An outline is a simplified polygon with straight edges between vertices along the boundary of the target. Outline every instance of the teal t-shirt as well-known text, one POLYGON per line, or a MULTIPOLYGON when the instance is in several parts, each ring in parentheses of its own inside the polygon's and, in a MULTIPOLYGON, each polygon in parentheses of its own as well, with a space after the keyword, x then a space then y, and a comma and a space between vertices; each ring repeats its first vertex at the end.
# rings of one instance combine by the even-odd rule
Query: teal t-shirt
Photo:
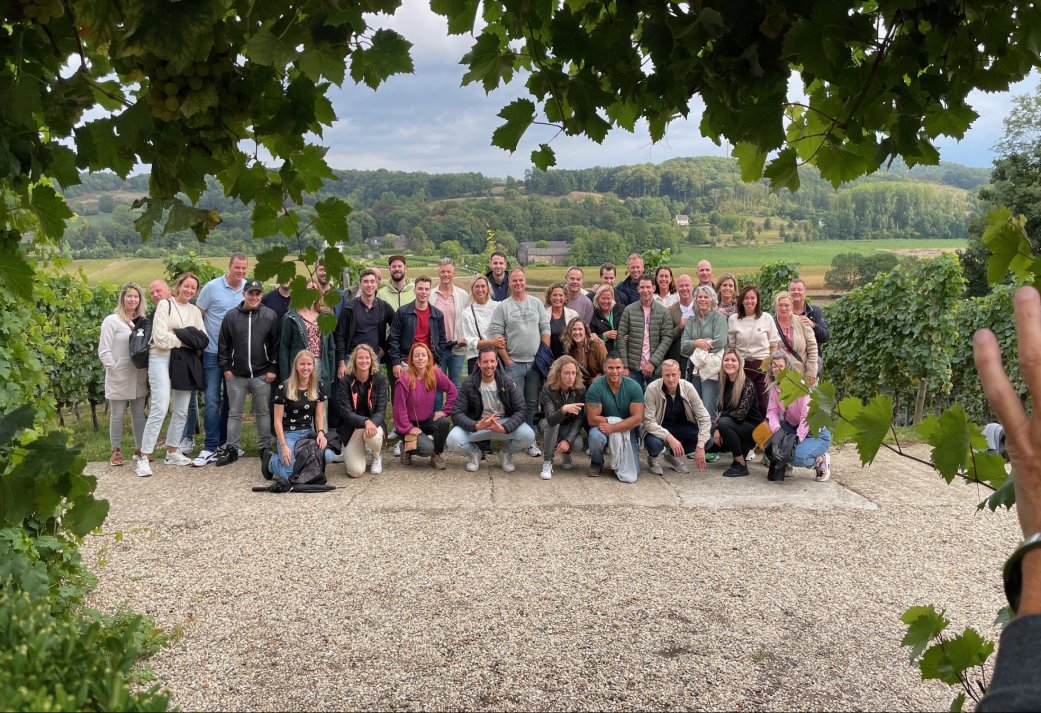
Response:
POLYGON ((608 385, 606 375, 596 380, 589 388, 586 394, 586 403, 601 404, 602 408, 601 415, 608 417, 612 416, 625 419, 630 416, 630 403, 644 403, 644 392, 634 380, 623 376, 618 393, 613 392, 608 385))

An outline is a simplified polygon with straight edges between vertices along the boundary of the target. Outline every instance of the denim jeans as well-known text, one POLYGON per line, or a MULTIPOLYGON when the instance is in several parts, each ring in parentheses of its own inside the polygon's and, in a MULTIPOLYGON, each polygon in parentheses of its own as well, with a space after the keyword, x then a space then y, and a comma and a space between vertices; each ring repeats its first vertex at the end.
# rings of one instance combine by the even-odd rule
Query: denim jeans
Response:
MULTIPOLYGON (((553 462, 557 446, 561 440, 559 436, 562 423, 555 426, 551 426, 546 418, 542 418, 539 423, 539 429, 542 435, 543 450, 543 458, 545 462, 553 462)), ((585 448, 585 440, 580 433, 570 445, 569 454, 581 453, 585 448)))
MULTIPOLYGON (((461 376, 466 360, 464 354, 457 355, 452 353, 452 347, 442 352, 441 359, 440 368, 454 385, 458 388, 461 384, 461 376)), ((435 410, 441 410, 444 403, 444 392, 438 391, 435 397, 435 410)))
MULTIPOLYGON (((789 464, 795 467, 813 468, 818 457, 823 455, 828 451, 831 441, 830 431, 822 427, 817 437, 809 435, 797 445, 789 464)), ((797 428, 783 420, 781 426, 787 433, 797 433, 797 428)))
POLYGON ((198 392, 193 390, 190 397, 187 415, 184 430, 183 428, 182 438, 189 438, 194 439, 198 422, 198 400, 197 396, 198 392))
MULTIPOLYGON (((277 448, 271 455, 269 461, 269 467, 275 479, 282 483, 287 483, 292 475, 295 458, 295 448, 296 442, 305 436, 315 434, 312 430, 284 431, 285 441, 289 448, 290 454, 290 464, 285 464, 281 457, 281 449, 277 448)), ((335 454, 331 449, 326 448, 324 452, 325 463, 330 464, 335 454)))
POLYGON ((171 447, 179 446, 191 391, 172 390, 169 374, 169 355, 162 355, 152 352, 149 357, 148 375, 151 392, 151 401, 148 418, 142 435, 141 452, 150 457, 156 446, 162 425, 172 402, 173 410, 166 436, 166 446, 171 447))
POLYGON ((487 441, 506 442, 501 452, 511 454, 517 453, 535 444, 535 434, 532 428, 526 424, 521 424, 517 429, 510 433, 501 433, 485 429, 472 432, 467 431, 459 426, 455 426, 448 435, 445 446, 450 451, 463 455, 471 455, 481 452, 476 444, 481 441, 487 441))
POLYGON ((710 420, 710 424, 715 425, 717 411, 719 390, 719 379, 705 380, 695 375, 691 375, 689 380, 701 398, 704 405, 709 414, 710 420))
POLYGON ((227 438, 227 423, 229 411, 229 404, 223 374, 218 364, 216 353, 207 352, 203 354, 204 377, 205 387, 204 421, 205 437, 204 449, 210 451, 216 451, 219 445, 224 444, 227 438))
POLYGON ((229 412, 226 443, 228 447, 238 448, 241 434, 244 406, 247 392, 252 395, 252 409, 255 416, 258 447, 261 451, 270 445, 270 421, 268 407, 271 385, 261 377, 241 377, 233 375, 231 379, 226 381, 226 387, 229 397, 229 412))
POLYGON ((534 366, 534 362, 522 362, 514 361, 505 367, 506 373, 523 392, 527 409, 526 422, 530 428, 534 426, 535 413, 538 407, 539 392, 542 385, 542 375, 534 366))

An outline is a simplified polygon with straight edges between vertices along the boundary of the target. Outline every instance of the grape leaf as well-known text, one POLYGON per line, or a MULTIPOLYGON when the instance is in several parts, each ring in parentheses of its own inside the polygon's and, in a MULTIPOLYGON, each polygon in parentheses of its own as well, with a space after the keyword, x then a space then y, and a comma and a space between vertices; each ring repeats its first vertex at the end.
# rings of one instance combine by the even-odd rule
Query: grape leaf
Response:
POLYGON ((449 34, 457 35, 467 33, 473 30, 479 4, 479 0, 431 0, 430 7, 432 11, 447 18, 449 34))
POLYGON ((969 423, 964 409, 960 405, 956 404, 937 417, 932 415, 925 418, 917 427, 917 433, 932 447, 931 458, 933 465, 949 485, 958 474, 965 472, 970 446, 968 431, 969 423))
POLYGON ((539 145, 538 149, 532 151, 530 157, 532 164, 541 170, 546 171, 552 166, 556 164, 555 154, 552 148, 548 145, 543 143, 539 145))
POLYGON ((777 191, 787 189, 793 192, 797 191, 801 185, 801 181, 797 165, 797 158, 795 150, 791 148, 785 148, 776 155, 764 169, 763 176, 770 180, 770 190, 777 191))
POLYGON ((65 201, 50 185, 38 184, 31 189, 30 208, 38 220, 42 233, 55 240, 60 239, 64 233, 66 225, 65 221, 74 217, 65 201))
POLYGON ((295 48, 283 38, 276 35, 268 28, 261 28, 247 42, 245 46, 245 54, 251 61, 263 66, 282 67, 292 61, 297 55, 295 48))
POLYGON ((5 291, 17 298, 29 302, 33 297, 33 279, 35 275, 35 271, 22 254, 18 240, 6 238, 0 242, 0 283, 5 291))
POLYGON ((501 118, 506 119, 506 123, 500 126, 493 132, 492 145, 497 146, 511 152, 515 151, 521 137, 534 120, 535 116, 535 106, 533 102, 527 99, 518 99, 502 109, 497 115, 501 118))
POLYGON ((335 197, 331 197, 314 204, 317 215, 314 225, 317 232, 331 244, 341 240, 346 241, 348 236, 348 227, 347 218, 351 211, 350 206, 343 200, 335 197))
POLYGON ((908 629, 900 645, 911 647, 910 661, 913 665, 933 639, 941 633, 950 623, 945 616, 945 611, 938 612, 931 606, 914 606, 906 610, 901 616, 901 621, 908 625, 908 629))
POLYGON ((489 32, 482 32, 471 50, 463 56, 462 63, 466 64, 471 68, 463 75, 462 84, 466 85, 477 81, 481 81, 486 92, 492 91, 503 81, 508 82, 514 74, 517 56, 508 47, 504 47, 501 38, 489 32))
POLYGON ((756 181, 763 176, 763 169, 766 159, 766 153, 761 151, 756 145, 749 142, 739 142, 734 145, 732 154, 738 161, 740 167, 742 180, 748 182, 756 181))
POLYGON ((369 47, 355 49, 351 56, 351 75, 355 82, 364 83, 374 90, 390 76, 400 73, 412 73, 415 69, 409 52, 413 44, 396 32, 386 29, 381 29, 374 34, 369 47))

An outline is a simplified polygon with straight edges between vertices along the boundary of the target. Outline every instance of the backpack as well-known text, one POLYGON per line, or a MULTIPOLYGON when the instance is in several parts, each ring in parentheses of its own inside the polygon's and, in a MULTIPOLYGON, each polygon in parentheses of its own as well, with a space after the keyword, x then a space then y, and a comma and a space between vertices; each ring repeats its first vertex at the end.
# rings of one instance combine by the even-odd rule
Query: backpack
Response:
MULTIPOLYGON (((294 464, 293 471, 288 482, 274 481, 271 485, 253 487, 252 492, 327 492, 337 487, 327 483, 324 470, 325 466, 323 454, 312 434, 297 441, 294 451, 294 464)), ((266 467, 262 462, 262 471, 265 478, 271 478, 266 467)), ((271 453, 266 449, 261 455, 262 460, 271 453)))
POLYGON ((134 320, 133 327, 129 339, 129 356, 133 364, 140 369, 148 368, 149 351, 152 338, 152 322, 145 316, 140 316, 134 320))

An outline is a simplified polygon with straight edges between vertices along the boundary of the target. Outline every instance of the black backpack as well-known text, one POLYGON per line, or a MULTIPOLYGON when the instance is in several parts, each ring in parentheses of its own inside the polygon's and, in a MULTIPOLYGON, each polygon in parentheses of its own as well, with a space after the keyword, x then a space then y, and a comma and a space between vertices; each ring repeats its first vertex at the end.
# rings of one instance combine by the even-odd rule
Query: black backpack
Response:
MULTIPOLYGON (((284 483, 277 480, 266 486, 255 486, 251 489, 255 492, 326 492, 334 490, 336 486, 328 484, 325 474, 325 464, 323 454, 314 436, 307 436, 297 441, 295 448, 294 467, 288 483, 284 483)), ((262 471, 266 479, 270 477, 268 468, 262 463, 262 471)), ((262 461, 266 456, 270 457, 270 451, 266 449, 261 455, 262 461)))
POLYGON ((133 326, 129 339, 129 356, 134 365, 141 370, 148 367, 149 352, 152 335, 152 322, 145 315, 134 319, 133 326))

